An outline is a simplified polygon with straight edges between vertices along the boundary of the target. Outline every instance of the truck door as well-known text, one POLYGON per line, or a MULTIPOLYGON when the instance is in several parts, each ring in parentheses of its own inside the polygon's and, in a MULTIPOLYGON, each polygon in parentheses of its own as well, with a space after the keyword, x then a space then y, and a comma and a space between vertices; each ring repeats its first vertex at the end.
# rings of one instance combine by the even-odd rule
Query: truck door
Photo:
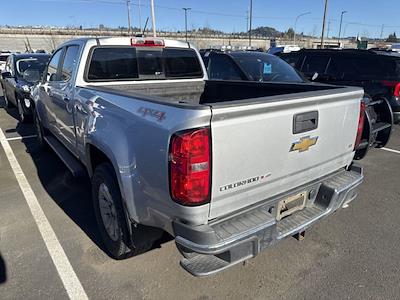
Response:
POLYGON ((39 96, 41 104, 43 104, 43 109, 37 111, 41 114, 40 116, 43 123, 50 131, 58 137, 55 119, 55 115, 53 111, 53 102, 54 94, 57 90, 59 86, 60 76, 60 67, 61 59, 63 54, 64 48, 63 48, 54 53, 49 63, 47 68, 46 75, 39 87, 39 96))
POLYGON ((74 121, 74 98, 75 82, 74 77, 78 62, 80 49, 78 45, 69 45, 66 49, 61 65, 60 79, 57 90, 54 91, 52 99, 53 103, 53 110, 55 117, 57 131, 60 139, 71 151, 75 153, 76 145, 76 137, 74 121))
POLYGON ((10 102, 15 105, 16 105, 15 91, 16 83, 16 75, 14 67, 14 62, 13 55, 10 55, 7 61, 5 69, 5 72, 9 72, 11 75, 11 77, 7 77, 3 79, 4 91, 9 102, 10 102))

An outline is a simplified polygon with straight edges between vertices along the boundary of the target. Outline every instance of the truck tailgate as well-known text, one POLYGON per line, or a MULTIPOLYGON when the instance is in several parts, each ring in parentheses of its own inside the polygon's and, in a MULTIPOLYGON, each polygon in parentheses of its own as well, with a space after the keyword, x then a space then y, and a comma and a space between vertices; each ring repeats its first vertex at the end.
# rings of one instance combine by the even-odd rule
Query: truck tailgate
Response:
POLYGON ((314 93, 305 93, 257 99, 248 104, 211 105, 212 109, 211 131, 212 137, 212 186, 209 219, 214 219, 234 212, 312 181, 351 164, 353 158, 360 108, 360 101, 363 96, 363 89, 345 88, 337 90, 314 93), (303 125, 315 129, 300 132, 303 125))

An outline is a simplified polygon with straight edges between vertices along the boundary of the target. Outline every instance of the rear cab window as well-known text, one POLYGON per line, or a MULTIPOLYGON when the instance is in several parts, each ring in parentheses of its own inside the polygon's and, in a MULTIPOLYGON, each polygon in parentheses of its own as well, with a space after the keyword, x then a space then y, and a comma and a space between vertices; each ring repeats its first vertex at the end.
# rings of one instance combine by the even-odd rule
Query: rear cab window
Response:
POLYGON ((152 48, 124 46, 97 46, 92 49, 88 66, 85 77, 86 81, 114 81, 119 80, 123 81, 142 80, 160 80, 186 78, 203 78, 203 71, 196 52, 192 49, 174 48, 152 48))

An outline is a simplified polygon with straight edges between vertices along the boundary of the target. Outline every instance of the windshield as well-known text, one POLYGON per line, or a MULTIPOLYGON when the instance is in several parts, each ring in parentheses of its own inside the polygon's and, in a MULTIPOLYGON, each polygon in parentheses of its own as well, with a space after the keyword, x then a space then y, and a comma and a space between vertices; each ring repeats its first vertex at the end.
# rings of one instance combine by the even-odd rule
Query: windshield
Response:
POLYGON ((43 74, 44 71, 49 59, 49 57, 45 56, 42 57, 33 57, 21 58, 17 60, 16 61, 16 70, 17 76, 25 78, 29 78, 32 76, 25 76, 30 74, 33 73, 43 74))
POLYGON ((253 81, 270 81, 293 82, 305 82, 296 71, 288 64, 286 62, 275 56, 264 53, 249 53, 251 54, 243 53, 231 53, 232 56, 237 62, 244 71, 248 73, 253 81))

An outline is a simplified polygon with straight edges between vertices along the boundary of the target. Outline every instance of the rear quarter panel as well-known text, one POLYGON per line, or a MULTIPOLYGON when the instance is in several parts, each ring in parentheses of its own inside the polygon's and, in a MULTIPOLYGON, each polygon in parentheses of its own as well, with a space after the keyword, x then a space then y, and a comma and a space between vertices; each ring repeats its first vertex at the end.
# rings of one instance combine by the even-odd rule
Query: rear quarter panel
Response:
MULTIPOLYGON (((107 155, 113 163, 119 182, 122 194, 131 219, 142 224, 163 227, 173 218, 186 219, 195 224, 203 224, 207 222, 209 208, 208 204, 200 207, 192 208, 183 207, 172 201, 169 192, 169 173, 168 160, 169 142, 173 133, 186 129, 209 126, 211 115, 210 108, 206 106, 190 107, 182 107, 166 105, 141 99, 99 92, 94 89, 78 88, 76 95, 76 129, 80 156, 90 167, 88 149, 92 144, 107 155)), ((170 227, 164 229, 170 232, 170 227)))

